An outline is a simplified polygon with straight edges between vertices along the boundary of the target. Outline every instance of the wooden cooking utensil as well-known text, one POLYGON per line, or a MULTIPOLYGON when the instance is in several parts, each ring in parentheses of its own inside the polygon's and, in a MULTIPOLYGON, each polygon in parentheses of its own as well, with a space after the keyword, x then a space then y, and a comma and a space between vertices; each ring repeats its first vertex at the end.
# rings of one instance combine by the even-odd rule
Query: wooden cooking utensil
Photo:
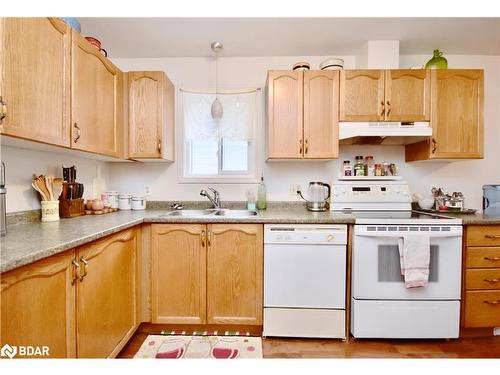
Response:
POLYGON ((53 181, 53 196, 54 200, 60 199, 59 198, 63 189, 63 179, 61 178, 54 178, 53 181))
POLYGON ((40 195, 42 201, 43 199, 43 201, 47 200, 47 196, 46 198, 44 191, 42 191, 38 185, 37 180, 35 179, 33 179, 32 186, 40 195))
POLYGON ((44 177, 42 174, 35 179, 35 182, 40 191, 43 192, 42 196, 43 200, 47 200, 46 201, 50 200, 50 194, 46 186, 44 177))

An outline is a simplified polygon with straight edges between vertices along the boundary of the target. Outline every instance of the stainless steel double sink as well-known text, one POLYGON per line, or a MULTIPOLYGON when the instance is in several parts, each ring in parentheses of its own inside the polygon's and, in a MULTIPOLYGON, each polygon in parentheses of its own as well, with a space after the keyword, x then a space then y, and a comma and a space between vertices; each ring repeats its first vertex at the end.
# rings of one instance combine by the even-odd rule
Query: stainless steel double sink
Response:
POLYGON ((250 210, 224 209, 216 209, 194 210, 187 209, 185 210, 178 210, 159 215, 162 217, 176 217, 195 218, 218 217, 241 218, 257 216, 259 212, 250 210))

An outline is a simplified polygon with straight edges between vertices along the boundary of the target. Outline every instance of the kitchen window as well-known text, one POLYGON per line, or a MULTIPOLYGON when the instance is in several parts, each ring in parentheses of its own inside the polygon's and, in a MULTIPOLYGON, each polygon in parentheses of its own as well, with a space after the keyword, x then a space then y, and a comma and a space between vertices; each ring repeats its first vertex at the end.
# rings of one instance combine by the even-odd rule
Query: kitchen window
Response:
POLYGON ((222 93, 217 94, 223 106, 223 117, 217 121, 211 117, 211 106, 216 94, 181 90, 182 104, 182 143, 183 147, 182 158, 182 170, 180 182, 222 182, 245 183, 257 181, 256 160, 257 152, 256 147, 257 121, 260 117, 258 103, 260 90, 255 90, 242 92, 222 93))

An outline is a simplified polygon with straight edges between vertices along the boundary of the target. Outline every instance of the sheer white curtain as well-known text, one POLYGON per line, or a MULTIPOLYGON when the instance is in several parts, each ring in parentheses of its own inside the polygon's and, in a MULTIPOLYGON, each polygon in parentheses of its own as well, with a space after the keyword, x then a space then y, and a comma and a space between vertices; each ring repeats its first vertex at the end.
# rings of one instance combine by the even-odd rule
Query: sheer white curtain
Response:
POLYGON ((259 107, 258 103, 260 89, 245 92, 223 93, 217 94, 224 110, 223 117, 219 120, 214 120, 211 115, 211 106, 215 98, 215 94, 182 90, 183 122, 184 170, 183 177, 203 177, 226 176, 250 178, 255 170, 255 139, 259 107))

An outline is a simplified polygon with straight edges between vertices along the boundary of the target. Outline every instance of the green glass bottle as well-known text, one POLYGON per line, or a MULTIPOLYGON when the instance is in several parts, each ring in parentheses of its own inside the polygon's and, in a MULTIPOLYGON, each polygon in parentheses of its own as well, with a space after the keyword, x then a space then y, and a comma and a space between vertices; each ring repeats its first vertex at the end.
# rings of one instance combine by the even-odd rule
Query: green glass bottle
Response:
POLYGON ((448 67, 448 63, 446 58, 442 57, 443 54, 444 53, 437 49, 433 51, 433 57, 426 63, 425 68, 426 69, 447 69, 448 67))
POLYGON ((257 205, 256 205, 258 210, 265 210, 267 206, 267 201, 266 196, 267 191, 263 176, 262 175, 261 180, 261 181, 258 187, 257 196, 257 205))

